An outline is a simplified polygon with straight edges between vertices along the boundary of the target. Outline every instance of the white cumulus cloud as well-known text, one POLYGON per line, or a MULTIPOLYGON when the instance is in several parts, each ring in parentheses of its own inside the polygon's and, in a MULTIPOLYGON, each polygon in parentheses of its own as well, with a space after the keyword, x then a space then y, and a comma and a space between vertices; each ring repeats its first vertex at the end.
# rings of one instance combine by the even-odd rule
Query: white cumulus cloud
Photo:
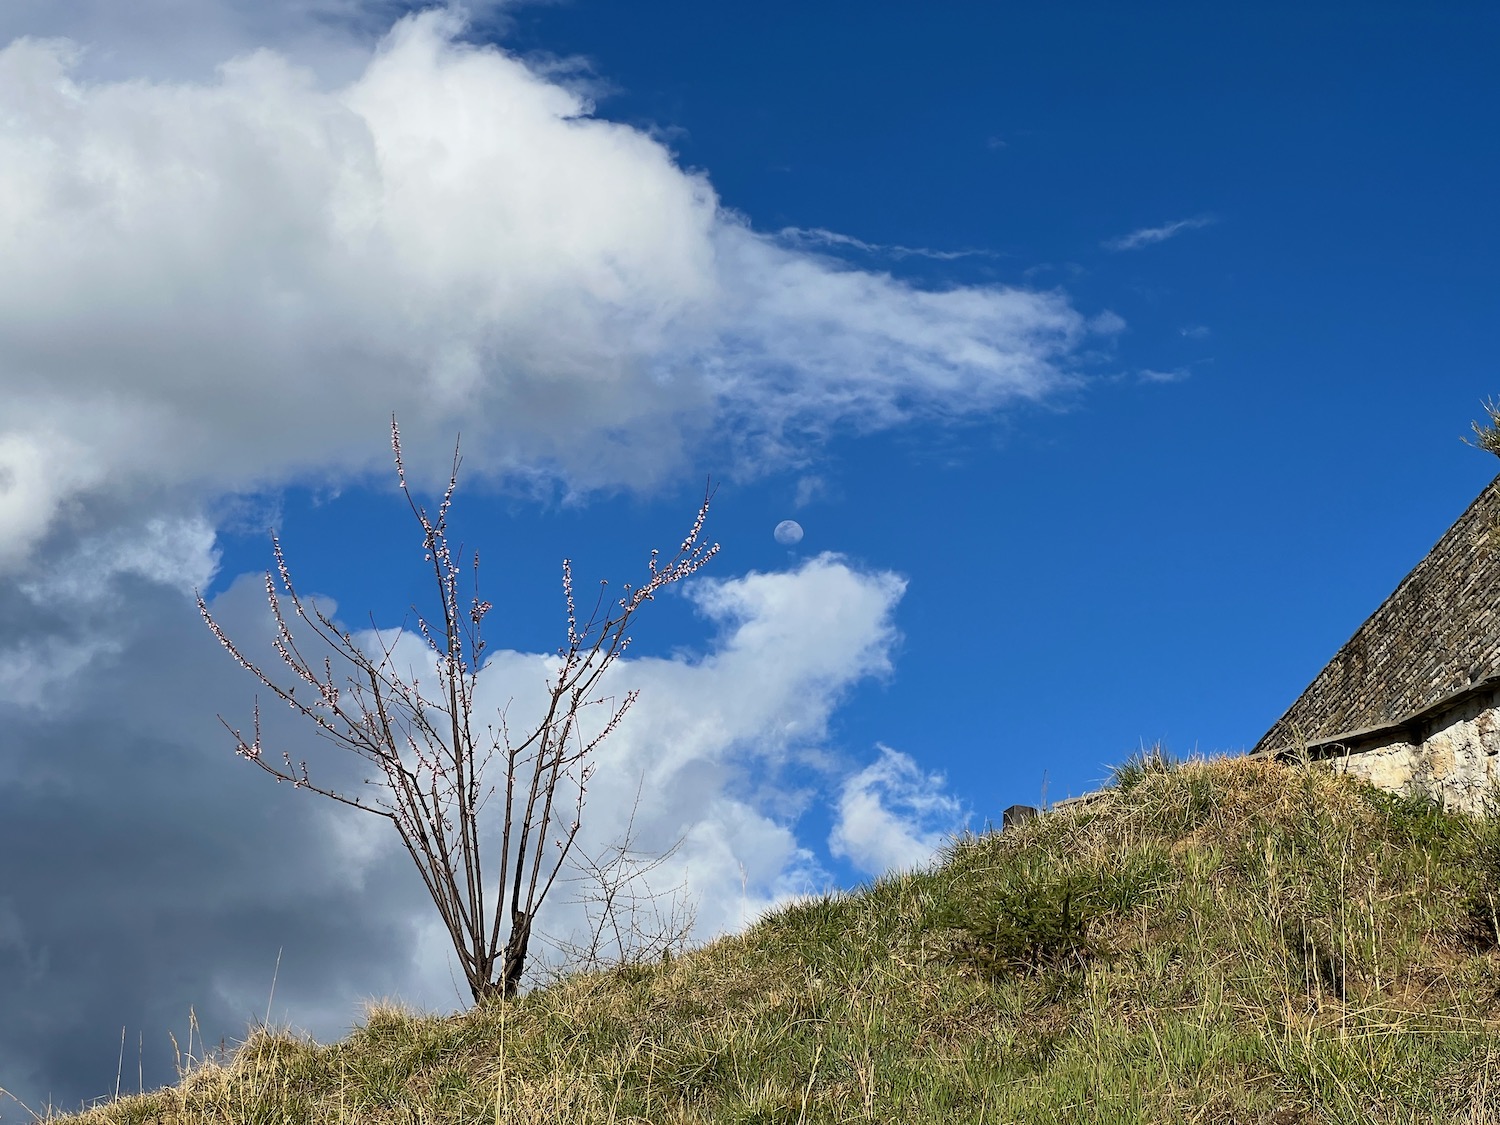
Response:
POLYGON ((711 184, 644 131, 598 118, 581 93, 496 47, 467 44, 460 16, 436 9, 401 19, 345 82, 268 49, 234 55, 210 78, 107 80, 81 70, 80 47, 66 40, 19 38, 0 52, 0 376, 0 567, 19 567, 44 538, 198 509, 211 498, 317 476, 332 482, 376 467, 386 418, 398 412, 415 448, 443 449, 462 421, 474 470, 591 486, 651 488, 709 435, 729 436, 724 470, 804 455, 808 444, 837 427, 868 429, 995 409, 1068 387, 1082 340, 1114 322, 1081 316, 1062 293, 989 286, 926 289, 763 236, 719 203, 711 184))
MULTIPOLYGON (((795 815, 812 796, 802 791, 806 769, 814 770, 814 784, 836 785, 835 766, 821 754, 831 713, 857 682, 891 673, 891 650, 899 637, 892 617, 906 582, 890 572, 859 570, 837 555, 824 553, 791 570, 695 582, 688 595, 718 633, 703 655, 625 660, 616 665, 604 690, 639 689, 640 698, 608 743, 590 787, 590 806, 582 843, 596 853, 624 833, 638 789, 642 797, 633 828, 644 851, 657 854, 682 839, 682 846, 654 881, 665 887, 685 880, 697 908, 699 938, 734 929, 792 895, 820 892, 830 879, 791 831, 795 815)), ((479 682, 482 708, 510 702, 512 718, 526 713, 526 685, 539 685, 543 656, 503 652, 487 664, 479 682)))
POLYGON ((946 790, 942 774, 924 773, 910 756, 881 745, 879 759, 844 782, 838 803, 838 818, 828 840, 831 852, 871 875, 925 866, 964 824, 962 804, 946 790))

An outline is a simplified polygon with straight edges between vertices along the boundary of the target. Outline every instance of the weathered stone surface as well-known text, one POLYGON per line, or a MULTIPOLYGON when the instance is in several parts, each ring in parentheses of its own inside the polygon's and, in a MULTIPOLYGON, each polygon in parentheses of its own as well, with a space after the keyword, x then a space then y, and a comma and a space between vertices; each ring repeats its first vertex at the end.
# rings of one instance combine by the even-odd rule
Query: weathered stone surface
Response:
POLYGON ((1407 742, 1395 742, 1387 745, 1365 748, 1349 755, 1327 759, 1332 768, 1361 778, 1379 788, 1394 792, 1406 792, 1416 776, 1419 750, 1407 742))
POLYGON ((1495 811, 1489 807, 1500 779, 1500 686, 1470 695, 1408 727, 1396 728, 1385 734, 1341 744, 1340 753, 1326 760, 1331 768, 1358 776, 1386 790, 1424 793, 1442 802, 1446 808, 1480 815, 1495 811))

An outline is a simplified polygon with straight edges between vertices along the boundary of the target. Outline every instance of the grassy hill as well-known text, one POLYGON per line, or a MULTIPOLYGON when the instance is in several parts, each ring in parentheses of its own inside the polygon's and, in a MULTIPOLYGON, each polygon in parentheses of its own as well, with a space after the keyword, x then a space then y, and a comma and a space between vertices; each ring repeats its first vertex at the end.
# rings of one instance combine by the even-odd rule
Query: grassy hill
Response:
POLYGON ((1314 769, 1238 759, 1172 764, 1150 757, 1129 763, 1098 801, 1059 808, 1015 830, 956 841, 939 867, 786 909, 740 934, 670 961, 571 977, 512 1002, 443 1018, 372 1007, 365 1026, 332 1046, 258 1028, 233 1055, 196 1067, 175 1087, 54 1120, 84 1125, 575 1122, 1070 1122, 1500 1122, 1500 829, 1314 769))

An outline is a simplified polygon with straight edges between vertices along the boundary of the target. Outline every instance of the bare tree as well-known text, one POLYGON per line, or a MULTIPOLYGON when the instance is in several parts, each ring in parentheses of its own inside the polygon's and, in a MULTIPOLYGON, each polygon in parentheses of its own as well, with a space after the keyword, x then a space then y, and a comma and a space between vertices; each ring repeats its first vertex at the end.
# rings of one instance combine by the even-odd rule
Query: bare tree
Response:
POLYGON ((400 630, 392 640, 372 627, 379 658, 367 652, 312 601, 304 602, 293 582, 278 536, 271 536, 277 574, 266 573, 265 588, 276 627, 275 650, 296 681, 284 686, 235 646, 199 595, 199 611, 219 642, 276 697, 313 722, 322 737, 380 767, 388 799, 353 797, 312 781, 305 762, 273 764, 263 754, 258 697, 251 740, 219 717, 236 741, 236 752, 278 779, 391 821, 419 871, 450 936, 475 1001, 515 994, 525 967, 533 921, 577 839, 595 753, 638 697, 632 690, 619 699, 598 694, 601 678, 630 643, 627 631, 637 612, 666 586, 695 574, 720 548, 699 541, 713 495, 710 486, 689 532, 669 561, 651 551, 648 581, 607 602, 604 581, 588 619, 580 624, 569 559, 561 564, 568 637, 551 670, 542 718, 514 737, 504 708, 481 732, 474 725, 475 687, 486 649, 481 627, 492 606, 478 595, 478 552, 472 556, 473 590, 466 613, 460 606, 460 564, 451 548, 447 520, 461 462, 457 446, 447 487, 434 519, 414 498, 406 480, 398 427, 393 416, 391 438, 399 486, 423 532, 425 560, 432 569, 442 615, 440 628, 412 608, 436 673, 436 687, 424 689, 414 672, 403 678, 394 665, 400 630), (480 845, 479 812, 498 788, 483 786, 484 769, 498 752, 505 766, 503 817, 494 900, 488 899, 480 845), (292 632, 294 617, 328 650, 320 662, 306 656, 292 632), (602 719, 585 732, 584 712, 598 708, 602 719), (336 683, 334 656, 349 673, 336 683))

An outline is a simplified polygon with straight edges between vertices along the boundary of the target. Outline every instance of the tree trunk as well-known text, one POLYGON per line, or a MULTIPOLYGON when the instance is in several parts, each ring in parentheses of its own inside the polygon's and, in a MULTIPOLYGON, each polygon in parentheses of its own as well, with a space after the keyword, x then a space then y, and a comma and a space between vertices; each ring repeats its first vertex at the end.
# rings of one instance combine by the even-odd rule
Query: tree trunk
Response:
POLYGON ((504 953, 503 970, 500 985, 501 994, 508 999, 516 994, 524 970, 530 933, 531 918, 524 912, 516 911, 513 916, 511 929, 504 953))

